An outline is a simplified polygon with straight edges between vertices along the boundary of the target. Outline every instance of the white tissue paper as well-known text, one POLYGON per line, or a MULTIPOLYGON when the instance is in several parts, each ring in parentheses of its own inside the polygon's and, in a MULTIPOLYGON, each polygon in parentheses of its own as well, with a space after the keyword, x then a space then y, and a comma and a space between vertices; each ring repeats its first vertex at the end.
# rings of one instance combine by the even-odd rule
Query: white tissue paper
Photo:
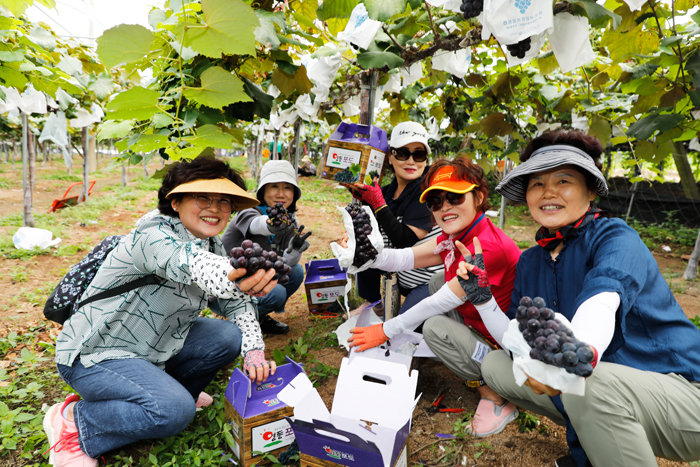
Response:
MULTIPOLYGON (((356 246, 356 242, 353 225, 352 218, 344 207, 338 207, 342 215, 345 228, 348 235, 347 248, 344 248, 336 242, 331 242, 331 249, 338 261, 341 268, 347 268, 347 274, 354 274, 368 269, 371 265, 373 261, 369 261, 359 267, 352 265, 356 246)), ((368 239, 377 252, 377 254, 381 253, 384 246, 383 239, 376 220, 372 211, 368 206, 361 207, 366 211, 370 219, 372 230, 368 237, 368 239)))
POLYGON ((43 229, 28 227, 20 227, 12 237, 15 248, 20 249, 30 250, 37 247, 42 248, 48 248, 56 245, 61 242, 60 238, 52 239, 53 235, 51 231, 43 229))
POLYGON ((567 72, 585 64, 595 59, 596 55, 592 48, 589 37, 589 22, 587 18, 582 16, 574 16, 568 13, 562 13, 555 16, 553 22, 553 27, 549 35, 549 42, 559 65, 563 72, 567 72))
MULTIPOLYGON (((512 319, 503 337, 503 346, 513 353, 513 372, 516 383, 521 387, 529 376, 541 383, 568 394, 583 396, 585 391, 585 378, 568 372, 564 369, 533 359, 529 355, 531 348, 527 343, 518 327, 518 320, 512 319)), ((556 313, 555 318, 566 327, 571 328, 569 321, 562 314, 556 313)))

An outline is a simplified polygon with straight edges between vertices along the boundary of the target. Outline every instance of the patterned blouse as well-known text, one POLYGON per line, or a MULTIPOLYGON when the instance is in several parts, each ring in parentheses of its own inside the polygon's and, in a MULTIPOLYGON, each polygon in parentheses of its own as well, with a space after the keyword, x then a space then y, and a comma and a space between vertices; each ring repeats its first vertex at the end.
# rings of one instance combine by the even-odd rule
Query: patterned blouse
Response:
POLYGON ((86 368, 104 360, 135 358, 144 359, 162 367, 170 358, 181 350, 190 328, 203 309, 209 306, 217 313, 236 323, 242 332, 242 354, 254 349, 264 350, 262 335, 256 317, 257 300, 239 291, 235 284, 225 277, 231 268, 219 236, 203 240, 191 235, 178 218, 161 214, 156 210, 145 215, 108 255, 80 300, 151 273, 165 280, 159 284, 147 285, 116 296, 92 302, 77 310, 65 323, 57 340, 55 361, 60 364, 71 366, 78 356, 86 368), (210 295, 216 297, 218 302, 215 306, 207 302, 210 295))

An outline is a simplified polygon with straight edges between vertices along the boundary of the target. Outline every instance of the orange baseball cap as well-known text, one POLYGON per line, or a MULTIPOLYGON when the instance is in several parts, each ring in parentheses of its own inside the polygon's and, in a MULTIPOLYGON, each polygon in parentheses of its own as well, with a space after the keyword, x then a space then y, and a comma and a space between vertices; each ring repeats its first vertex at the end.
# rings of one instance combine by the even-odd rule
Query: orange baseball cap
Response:
POLYGON ((457 177, 454 166, 444 166, 437 170, 435 174, 431 178, 429 187, 422 193, 419 199, 421 203, 425 202, 425 198, 428 193, 433 190, 441 190, 456 193, 467 193, 478 186, 468 181, 457 177))

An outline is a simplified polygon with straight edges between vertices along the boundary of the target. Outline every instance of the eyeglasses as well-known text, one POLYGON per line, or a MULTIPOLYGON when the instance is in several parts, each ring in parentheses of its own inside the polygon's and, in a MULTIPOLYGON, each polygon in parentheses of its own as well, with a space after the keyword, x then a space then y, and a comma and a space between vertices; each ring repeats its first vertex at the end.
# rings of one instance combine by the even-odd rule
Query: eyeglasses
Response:
POLYGON ((217 207, 220 211, 225 212, 231 212, 233 208, 233 204, 231 199, 227 197, 221 198, 212 198, 206 195, 200 194, 190 195, 193 197, 198 208, 203 209, 207 209, 211 207, 214 202, 216 202, 217 207))
POLYGON ((452 206, 457 206, 461 204, 465 201, 466 193, 457 193, 442 191, 430 194, 425 197, 425 203, 429 210, 434 212, 440 210, 443 206, 445 200, 452 206))
POLYGON ((417 149, 412 152, 407 148, 403 147, 398 148, 391 148, 391 154, 399 161, 405 161, 412 157, 415 162, 424 162, 427 160, 428 154, 425 149, 417 149))

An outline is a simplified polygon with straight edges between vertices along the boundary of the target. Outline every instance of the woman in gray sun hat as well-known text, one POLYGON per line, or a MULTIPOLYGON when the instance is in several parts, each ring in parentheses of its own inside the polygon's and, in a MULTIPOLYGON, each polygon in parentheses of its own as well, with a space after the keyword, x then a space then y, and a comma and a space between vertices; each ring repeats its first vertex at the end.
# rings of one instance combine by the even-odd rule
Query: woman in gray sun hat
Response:
POLYGON ((296 219, 297 203, 301 195, 296 173, 292 165, 287 160, 270 160, 263 165, 256 195, 260 205, 241 211, 234 217, 222 237, 223 246, 228 250, 234 247, 240 247, 244 239, 259 243, 264 250, 274 250, 292 268, 289 274, 289 282, 277 284, 272 291, 258 301, 258 317, 262 331, 267 334, 283 334, 289 331, 289 325, 272 318, 269 314, 284 312, 287 300, 300 286, 304 279, 304 269, 300 263, 301 255, 309 246, 307 238, 311 235, 310 231, 303 232, 304 226, 297 223, 296 219), (271 208, 280 203, 291 218, 292 222, 277 225, 271 221, 271 208))
MULTIPOLYGON (((499 309, 478 308, 484 323, 493 337, 501 344, 510 319, 514 318, 523 297, 542 297, 548 307, 569 319, 575 338, 585 343, 581 349, 592 356, 592 372, 585 380, 584 396, 564 393, 540 382, 529 374, 522 387, 515 382, 512 355, 502 350, 491 352, 483 359, 482 370, 484 381, 499 394, 518 405, 566 426, 570 455, 557 461, 557 465, 600 466, 657 465, 656 456, 689 462, 700 458, 700 331, 687 317, 674 297, 653 256, 635 231, 620 219, 603 217, 592 201, 608 192, 599 160, 603 148, 598 140, 579 131, 559 130, 542 134, 529 143, 520 156, 521 163, 495 189, 512 201, 527 203, 531 216, 541 226, 536 235, 537 245, 525 251, 518 261, 510 309, 505 316, 499 309)), ((466 278, 474 266, 462 261, 458 274, 466 278)))

